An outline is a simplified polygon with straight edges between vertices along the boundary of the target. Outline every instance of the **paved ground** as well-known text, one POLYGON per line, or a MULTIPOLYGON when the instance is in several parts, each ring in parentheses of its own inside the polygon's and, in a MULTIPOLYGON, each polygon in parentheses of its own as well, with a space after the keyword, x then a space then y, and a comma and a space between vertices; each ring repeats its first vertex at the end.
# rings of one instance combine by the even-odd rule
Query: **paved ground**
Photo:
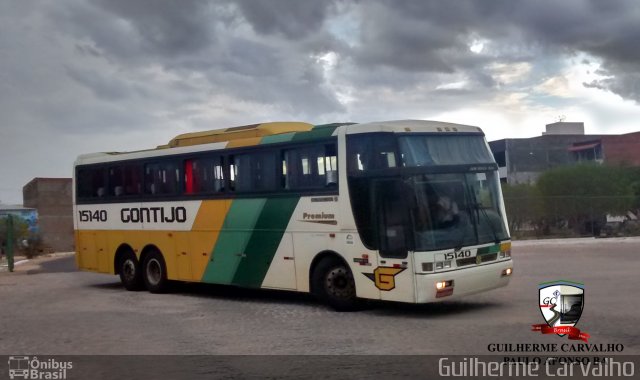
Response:
POLYGON ((621 343, 626 354, 640 354, 640 337, 638 325, 640 270, 640 239, 576 239, 567 241, 521 242, 514 244, 515 274, 509 287, 471 297, 462 301, 424 305, 380 304, 365 311, 350 313, 336 313, 317 303, 307 295, 283 292, 242 290, 221 286, 181 285, 172 294, 160 295, 124 291, 116 277, 75 271, 72 256, 48 257, 20 265, 15 273, 0 273, 0 355, 23 354, 53 355, 72 354, 487 354, 488 343, 567 343, 567 339, 530 332, 530 325, 543 322, 538 306, 537 286, 540 282, 561 279, 583 282, 586 288, 585 309, 578 327, 592 335, 589 343, 621 343))

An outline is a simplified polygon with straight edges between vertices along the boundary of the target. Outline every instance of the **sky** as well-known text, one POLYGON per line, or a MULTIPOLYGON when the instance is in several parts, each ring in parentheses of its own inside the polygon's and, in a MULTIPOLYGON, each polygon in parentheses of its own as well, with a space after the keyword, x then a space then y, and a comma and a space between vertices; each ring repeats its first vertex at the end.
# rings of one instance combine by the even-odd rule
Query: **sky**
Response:
POLYGON ((34 177, 71 177, 73 162, 79 154, 103 151, 126 151, 153 148, 182 133, 272 121, 359 122, 406 119, 436 120, 481 126, 489 139, 539 136, 547 124, 561 120, 585 122, 586 133, 624 133, 640 130, 640 1, 557 0, 520 1, 351 0, 322 1, 284 0, 180 0, 110 0, 22 1, 0 0, 0 204, 22 204, 22 187, 34 177))

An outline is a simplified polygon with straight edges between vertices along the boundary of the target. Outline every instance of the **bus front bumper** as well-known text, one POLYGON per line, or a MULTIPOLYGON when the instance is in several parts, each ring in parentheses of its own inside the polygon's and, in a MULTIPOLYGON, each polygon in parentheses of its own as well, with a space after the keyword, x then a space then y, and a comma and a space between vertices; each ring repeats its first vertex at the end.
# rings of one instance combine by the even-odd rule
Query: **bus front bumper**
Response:
POLYGON ((416 303, 424 303, 455 299, 461 297, 505 286, 509 283, 513 269, 513 260, 506 260, 489 264, 481 265, 470 268, 464 268, 448 271, 436 273, 416 273, 416 303))

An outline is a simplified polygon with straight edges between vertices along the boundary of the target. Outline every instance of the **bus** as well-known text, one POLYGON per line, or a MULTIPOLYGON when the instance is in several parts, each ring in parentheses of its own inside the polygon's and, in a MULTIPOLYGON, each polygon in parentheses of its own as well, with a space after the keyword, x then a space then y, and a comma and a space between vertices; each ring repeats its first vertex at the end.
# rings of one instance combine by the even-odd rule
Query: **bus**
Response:
POLYGON ((365 300, 423 303, 452 299, 508 285, 512 273, 511 244, 499 179, 498 168, 480 127, 424 120, 395 121, 314 125, 298 122, 275 122, 183 134, 154 149, 123 153, 116 152, 79 155, 74 166, 74 216, 77 266, 82 270, 118 275, 126 290, 146 289, 154 293, 164 292, 171 281, 197 282, 248 287, 310 292, 336 310, 354 309, 365 300))

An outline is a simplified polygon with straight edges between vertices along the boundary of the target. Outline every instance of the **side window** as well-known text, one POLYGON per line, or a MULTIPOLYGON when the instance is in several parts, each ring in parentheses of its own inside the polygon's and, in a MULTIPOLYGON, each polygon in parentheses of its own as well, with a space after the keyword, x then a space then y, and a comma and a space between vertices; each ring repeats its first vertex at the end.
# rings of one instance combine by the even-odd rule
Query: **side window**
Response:
POLYGON ((161 163, 151 163, 145 165, 145 194, 158 195, 169 195, 178 193, 180 181, 180 170, 178 164, 174 162, 163 162, 161 163))
POLYGON ((108 171, 109 182, 109 193, 108 191, 109 196, 116 196, 116 197, 124 195, 124 172, 123 168, 119 166, 110 167, 108 171))
POLYGON ((332 188, 337 187, 338 183, 338 170, 337 153, 337 149, 335 144, 325 144, 325 150, 324 155, 318 158, 318 166, 319 174, 324 177, 324 182, 327 187, 332 188))
POLYGON ((142 194, 142 181, 143 183, 142 166, 140 165, 133 164, 129 165, 125 165, 123 168, 124 174, 124 195, 138 195, 142 194))
POLYGON ((230 157, 231 181, 233 187, 236 192, 252 192, 271 191, 277 189, 276 182, 277 173, 276 160, 276 156, 274 152, 258 152, 247 154, 241 154, 230 157))
POLYGON ((223 157, 208 158, 198 158, 185 161, 185 193, 189 194, 208 193, 216 193, 224 191, 224 182, 225 180, 223 168, 223 157))
POLYGON ((105 197, 107 193, 106 183, 107 185, 106 176, 107 172, 106 168, 78 168, 76 181, 77 183, 77 198, 98 198, 105 197))
POLYGON ((326 145, 308 146, 284 150, 282 155, 283 179, 283 187, 288 190, 321 189, 337 186, 337 158, 335 144, 328 144, 326 145))
POLYGON ((123 165, 110 167, 108 171, 109 182, 109 196, 113 196, 118 197, 126 195, 139 195, 142 191, 142 169, 140 165, 132 164, 127 164, 123 165))
POLYGON ((349 174, 366 171, 392 168, 398 166, 396 156, 396 148, 395 139, 392 133, 380 133, 382 134, 357 136, 359 135, 348 136, 348 149, 347 153, 348 159, 348 170, 349 174))

